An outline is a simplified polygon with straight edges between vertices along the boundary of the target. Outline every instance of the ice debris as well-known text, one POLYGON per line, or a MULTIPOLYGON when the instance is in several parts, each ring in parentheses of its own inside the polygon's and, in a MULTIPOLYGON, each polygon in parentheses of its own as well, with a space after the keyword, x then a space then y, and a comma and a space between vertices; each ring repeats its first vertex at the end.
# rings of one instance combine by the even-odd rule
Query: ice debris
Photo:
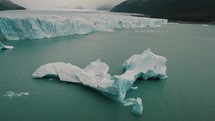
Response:
POLYGON ((112 76, 108 74, 109 66, 98 59, 94 62, 91 62, 84 70, 78 67, 69 63, 65 63, 61 62, 51 63, 44 65, 40 66, 33 74, 33 78, 54 77, 58 77, 62 81, 64 81, 76 83, 80 83, 84 85, 92 88, 100 92, 104 95, 116 101, 121 103, 125 106, 129 106, 132 105, 133 107, 132 111, 134 114, 141 115, 143 110, 142 102, 141 98, 133 98, 125 99, 126 92, 131 89, 136 89, 132 87, 133 83, 139 78, 147 79, 152 78, 164 79, 167 78, 166 71, 166 65, 167 59, 164 57, 156 55, 148 49, 141 54, 131 56, 128 60, 124 62, 123 67, 125 74, 112 76))
POLYGON ((25 11, 4 11, 0 13, 0 38, 8 40, 34 39, 48 38, 55 37, 73 35, 78 35, 76 34, 82 35, 94 32, 101 31, 105 31, 105 32, 124 29, 133 29, 158 26, 168 23, 166 19, 159 19, 139 17, 134 17, 130 15, 120 14, 118 13, 102 12, 76 11, 54 11, 32 10, 27 10, 25 11))
POLYGON ((19 97, 24 96, 28 96, 29 94, 29 92, 22 92, 16 93, 12 91, 9 91, 5 93, 4 96, 10 98, 19 97))
POLYGON ((13 46, 5 45, 4 44, 0 42, 0 50, 2 50, 13 49, 14 47, 13 46))
POLYGON ((133 105, 132 111, 134 113, 132 114, 141 115, 143 111, 142 100, 142 99, 138 97, 137 99, 133 98, 125 99, 124 102, 124 106, 128 106, 133 105))

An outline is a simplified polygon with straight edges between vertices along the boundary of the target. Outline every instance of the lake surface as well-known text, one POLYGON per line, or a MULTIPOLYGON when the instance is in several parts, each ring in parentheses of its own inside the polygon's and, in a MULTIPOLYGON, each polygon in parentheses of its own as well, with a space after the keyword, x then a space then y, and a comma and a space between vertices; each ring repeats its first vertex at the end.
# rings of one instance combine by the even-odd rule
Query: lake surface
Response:
POLYGON ((94 33, 87 35, 80 35, 38 40, 31 40, 9 41, 3 43, 15 46, 13 50, 0 51, 0 121, 214 121, 215 119, 215 63, 215 26, 211 25, 207 26, 191 24, 169 24, 158 28, 149 28, 131 31, 102 32, 94 33), (33 79, 32 74, 38 67, 44 64, 52 62, 69 62, 82 68, 86 67, 89 63, 99 58, 110 66, 110 74, 114 75, 123 73, 121 68, 124 61, 128 59, 131 55, 141 53, 151 47, 151 51, 168 59, 167 66, 167 74, 169 78, 161 81, 155 80, 138 80, 134 86, 140 87, 136 90, 132 90, 128 92, 127 97, 142 97, 144 109, 142 116, 136 116, 131 113, 131 107, 124 107, 120 104, 113 101, 105 97, 99 93, 91 89, 78 84, 62 82, 58 80, 40 79, 33 79), (9 98, 3 95, 8 91, 12 91, 16 93, 23 92, 28 92, 29 96, 24 96, 9 98))

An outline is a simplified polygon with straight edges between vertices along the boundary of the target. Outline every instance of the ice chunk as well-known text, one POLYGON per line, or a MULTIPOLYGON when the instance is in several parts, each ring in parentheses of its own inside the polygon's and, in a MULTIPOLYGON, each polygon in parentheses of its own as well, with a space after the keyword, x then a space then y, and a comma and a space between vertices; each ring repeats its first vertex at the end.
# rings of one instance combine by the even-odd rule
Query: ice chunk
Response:
POLYGON ((101 91, 104 92, 106 92, 106 88, 111 87, 112 87, 113 83, 113 80, 111 80, 111 76, 107 73, 109 69, 109 67, 104 63, 100 62, 100 60, 95 60, 97 61, 93 62, 84 69, 82 69, 78 67, 68 63, 59 62, 47 64, 42 66, 36 70, 33 74, 34 79, 35 78, 52 77, 57 77, 62 81, 64 81, 76 83, 80 83, 86 86, 88 86, 101 91))
POLYGON ((128 60, 125 61, 123 65, 123 69, 125 70, 125 73, 120 76, 129 80, 135 80, 138 78, 142 78, 146 80, 150 78, 154 78, 165 79, 167 78, 166 71, 167 70, 166 65, 167 59, 164 57, 156 55, 149 50, 151 49, 149 49, 140 54, 131 56, 128 60))
POLYGON ((138 97, 137 99, 133 98, 125 99, 124 104, 124 106, 128 106, 133 105, 132 112, 137 115, 141 115, 143 111, 142 100, 142 99, 138 97))
POLYGON ((125 99, 126 92, 131 89, 138 89, 132 86, 134 82, 135 82, 137 78, 145 78, 143 79, 154 78, 163 79, 167 78, 166 71, 166 66, 165 66, 167 59, 161 56, 156 55, 148 49, 139 55, 134 55, 127 60, 123 65, 125 73, 121 75, 116 75, 112 77, 108 72, 109 68, 108 65, 100 61, 99 59, 94 62, 91 62, 84 70, 78 67, 68 63, 59 62, 46 64, 39 67, 33 74, 33 78, 54 77, 58 77, 62 81, 64 81, 76 83, 80 83, 84 85, 92 88, 100 92, 104 95, 116 101, 124 104, 124 106, 128 106, 132 105, 133 107, 132 111, 134 114, 141 115, 143 110, 142 102, 141 98, 136 98, 138 99, 133 98, 125 99))
POLYGON ((13 49, 14 47, 13 46, 5 45, 4 44, 0 42, 0 51, 1 49, 4 50, 9 49, 13 49))
POLYGON ((139 88, 136 86, 135 87, 131 87, 131 89, 135 90, 139 88))
POLYGON ((137 98, 134 105, 132 109, 132 112, 137 115, 141 115, 143 111, 142 100, 141 98, 137 98))
POLYGON ((167 19, 156 19, 139 17, 135 17, 128 15, 124 15, 117 13, 104 12, 74 11, 45 11, 39 10, 35 11, 31 10, 27 10, 25 11, 4 11, 0 13, 0 38, 8 40, 32 39, 37 39, 55 37, 72 35, 81 34, 79 35, 100 31, 112 31, 120 29, 132 29, 159 26, 163 24, 167 24, 167 19))

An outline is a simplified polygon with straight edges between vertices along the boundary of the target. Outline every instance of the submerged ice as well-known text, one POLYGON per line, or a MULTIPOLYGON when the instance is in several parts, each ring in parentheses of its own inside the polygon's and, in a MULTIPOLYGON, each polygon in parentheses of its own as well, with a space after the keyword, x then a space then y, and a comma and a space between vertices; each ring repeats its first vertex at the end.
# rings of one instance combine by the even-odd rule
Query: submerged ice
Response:
POLYGON ((139 17, 135 17, 128 15, 112 13, 104 12, 74 11, 32 11, 28 10, 26 11, 5 11, 0 13, 0 39, 12 40, 29 39, 37 39, 55 37, 72 35, 81 34, 87 34, 92 32, 101 31, 112 31, 118 29, 131 29, 142 28, 146 27, 159 26, 168 22, 164 19, 156 19, 139 17))
POLYGON ((86 68, 82 69, 76 66, 69 63, 65 63, 61 62, 51 63, 44 65, 40 66, 33 74, 34 79, 35 78, 52 77, 56 77, 63 81, 71 82, 75 83, 79 83, 92 88, 100 92, 104 95, 116 101, 121 103, 125 106, 133 105, 132 111, 134 114, 141 115, 143 110, 142 102, 141 98, 131 98, 125 99, 126 93, 128 90, 133 89, 132 84, 138 79, 136 78, 141 78, 145 79, 154 78, 163 79, 167 78, 166 71, 166 65, 167 59, 164 57, 156 55, 148 49, 141 54, 131 56, 123 65, 123 69, 125 70, 125 74, 112 76, 108 74, 109 66, 98 59, 94 62, 91 62, 86 68))

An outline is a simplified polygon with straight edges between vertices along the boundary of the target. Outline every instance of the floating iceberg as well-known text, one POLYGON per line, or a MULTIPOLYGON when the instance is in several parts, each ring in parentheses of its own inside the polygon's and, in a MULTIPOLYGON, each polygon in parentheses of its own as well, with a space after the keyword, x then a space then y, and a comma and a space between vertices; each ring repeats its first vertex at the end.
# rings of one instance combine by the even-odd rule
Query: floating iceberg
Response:
POLYGON ((31 10, 27 10, 25 11, 8 11, 0 12, 0 38, 8 40, 32 39, 37 39, 55 37, 73 35, 82 34, 87 34, 92 32, 103 31, 112 31, 118 29, 132 29, 148 27, 159 26, 167 23, 167 19, 157 19, 138 17, 134 17, 129 15, 105 12, 99 12, 93 11, 95 12, 85 11, 45 11, 39 10, 35 11, 31 10))
POLYGON ((125 70, 125 73, 120 76, 129 80, 135 80, 138 78, 142 78, 146 80, 150 78, 156 78, 163 79, 167 78, 166 71, 167 70, 166 65, 167 59, 164 57, 157 55, 156 55, 149 50, 151 49, 149 49, 140 54, 134 55, 129 58, 129 59, 125 61, 123 65, 123 69, 125 70))
POLYGON ((84 85, 92 88, 100 92, 104 95, 116 101, 124 104, 124 106, 128 106, 132 105, 133 107, 132 111, 134 114, 141 115, 143 110, 142 102, 141 98, 136 98, 138 99, 133 98, 125 99, 126 93, 129 90, 133 88, 132 86, 134 82, 135 82, 137 78, 145 78, 143 79, 156 78, 163 79, 167 78, 166 71, 166 63, 167 59, 163 57, 153 54, 149 49, 138 55, 134 55, 127 60, 123 65, 123 69, 125 70, 125 73, 121 75, 116 75, 112 77, 108 72, 109 70, 109 66, 98 59, 94 62, 91 62, 86 68, 82 69, 78 67, 68 63, 59 62, 46 64, 41 66, 33 73, 33 77, 35 78, 52 77, 56 77, 63 81, 71 82, 76 83, 80 83, 84 85))
POLYGON ((5 45, 4 44, 0 42, 0 51, 1 49, 4 50, 9 49, 13 49, 14 47, 13 46, 5 45))

